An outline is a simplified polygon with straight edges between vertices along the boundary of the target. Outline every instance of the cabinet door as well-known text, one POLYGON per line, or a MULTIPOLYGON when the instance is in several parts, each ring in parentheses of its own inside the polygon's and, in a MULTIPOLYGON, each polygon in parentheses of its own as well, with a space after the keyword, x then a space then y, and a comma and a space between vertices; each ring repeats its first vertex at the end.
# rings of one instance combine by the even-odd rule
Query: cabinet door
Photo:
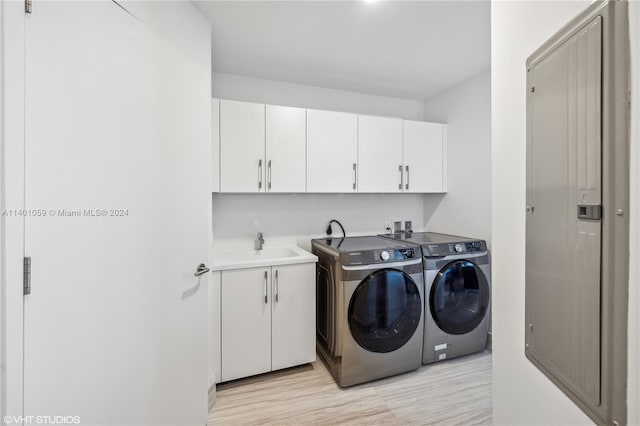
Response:
POLYGON ((266 192, 305 192, 306 186, 306 110, 301 108, 266 105, 266 192))
POLYGON ((270 268, 254 268, 241 270, 222 271, 222 325, 222 381, 226 381, 271 371, 271 277, 270 268))
POLYGON ((213 383, 215 378, 215 384, 221 381, 221 301, 221 271, 213 271, 211 275, 209 283, 209 369, 209 387, 213 383))
POLYGON ((301 265, 273 266, 272 271, 273 292, 272 309, 272 369, 276 370, 315 361, 315 313, 316 309, 315 296, 315 264, 302 264, 301 265))
POLYGON ((403 162, 403 141, 402 136, 403 128, 402 119, 358 115, 358 192, 390 193, 395 192, 401 192, 405 189, 403 162))
POLYGON ((220 191, 220 100, 214 98, 212 101, 211 113, 212 113, 212 156, 212 192, 216 193, 220 191))
POLYGON ((349 113, 315 110, 308 109, 307 114, 307 192, 324 193, 340 193, 355 192, 357 188, 356 182, 357 178, 357 115, 349 113))
POLYGON ((405 168, 405 192, 421 193, 438 192, 446 192, 446 124, 411 121, 404 121, 403 151, 405 168))
POLYGON ((261 104, 224 100, 220 100, 220 184, 222 192, 263 192, 265 185, 265 105, 261 104))

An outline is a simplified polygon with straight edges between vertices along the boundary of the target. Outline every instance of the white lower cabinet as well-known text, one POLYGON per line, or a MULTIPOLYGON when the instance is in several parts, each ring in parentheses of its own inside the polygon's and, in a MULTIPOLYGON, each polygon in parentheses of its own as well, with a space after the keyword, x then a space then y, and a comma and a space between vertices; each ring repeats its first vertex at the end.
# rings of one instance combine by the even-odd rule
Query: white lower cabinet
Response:
POLYGON ((221 271, 221 324, 222 382, 315 361, 315 268, 313 263, 221 271))
POLYGON ((209 369, 209 387, 214 384, 214 378, 216 383, 221 382, 221 350, 220 346, 221 342, 221 308, 220 300, 221 296, 221 271, 212 271, 209 283, 209 300, 208 304, 209 314, 209 369))
POLYGON ((222 318, 221 316, 222 381, 226 381, 270 371, 271 366, 271 289, 270 268, 256 268, 239 270, 223 271, 221 278, 221 302, 222 318))
POLYGON ((272 370, 276 370, 315 361, 316 320, 315 264, 272 266, 273 291, 272 304, 272 339, 271 358, 272 370))

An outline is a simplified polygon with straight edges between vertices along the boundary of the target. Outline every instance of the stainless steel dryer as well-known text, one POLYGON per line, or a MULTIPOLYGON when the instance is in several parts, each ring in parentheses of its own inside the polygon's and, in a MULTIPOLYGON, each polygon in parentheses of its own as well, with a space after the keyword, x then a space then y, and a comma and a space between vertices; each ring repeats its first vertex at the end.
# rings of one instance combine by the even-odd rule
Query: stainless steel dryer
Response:
POLYGON ((425 282, 425 317, 423 363, 426 364, 480 351, 486 348, 490 319, 490 283, 491 277, 489 255, 485 241, 437 233, 402 233, 384 236, 398 241, 411 242, 422 247, 425 282))
POLYGON ((340 386, 345 387, 419 368, 422 364, 423 316, 423 295, 424 291, 421 254, 419 248, 414 245, 373 236, 319 239, 312 240, 312 252, 318 257, 316 282, 317 290, 317 351, 340 386))

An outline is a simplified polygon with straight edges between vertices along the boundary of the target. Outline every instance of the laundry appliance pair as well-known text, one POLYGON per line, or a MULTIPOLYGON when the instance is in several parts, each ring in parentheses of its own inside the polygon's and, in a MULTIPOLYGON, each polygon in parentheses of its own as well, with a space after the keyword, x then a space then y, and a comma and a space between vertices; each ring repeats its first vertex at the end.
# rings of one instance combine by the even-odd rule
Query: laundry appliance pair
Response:
POLYGON ((317 295, 317 350, 338 384, 344 387, 409 371, 426 364, 482 350, 486 345, 489 322, 490 288, 490 270, 488 250, 485 241, 434 233, 401 233, 388 235, 357 237, 312 239, 312 251, 318 257, 316 281, 317 295))

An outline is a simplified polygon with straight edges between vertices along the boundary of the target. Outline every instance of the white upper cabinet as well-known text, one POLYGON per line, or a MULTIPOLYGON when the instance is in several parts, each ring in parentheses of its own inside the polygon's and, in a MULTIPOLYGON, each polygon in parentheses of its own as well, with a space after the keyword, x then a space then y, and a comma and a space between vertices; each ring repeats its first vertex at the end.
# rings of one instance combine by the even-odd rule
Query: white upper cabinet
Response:
POLYGON ((265 158, 265 105, 261 104, 226 100, 220 100, 220 191, 225 192, 264 192, 266 171, 265 158))
POLYGON ((420 193, 433 193, 446 192, 447 157, 446 152, 446 135, 447 125, 445 124, 403 120, 404 130, 403 134, 405 177, 405 192, 420 193))
POLYGON ((220 192, 220 142, 219 138, 220 122, 220 100, 214 98, 212 101, 211 114, 212 112, 212 158, 213 162, 212 167, 212 192, 220 192))
POLYGON ((403 192, 404 187, 403 146, 403 123, 401 119, 381 117, 358 115, 358 192, 381 193, 403 192))
POLYGON ((300 108, 266 105, 266 184, 265 188, 266 192, 286 192, 290 193, 305 192, 306 188, 306 109, 300 108))
POLYGON ((338 193, 357 192, 357 149, 358 125, 357 114, 307 109, 307 192, 324 193, 338 193))
POLYGON ((212 158, 214 165, 211 191, 230 193, 411 193, 441 193, 447 191, 447 125, 382 117, 226 100, 212 99, 212 158))

